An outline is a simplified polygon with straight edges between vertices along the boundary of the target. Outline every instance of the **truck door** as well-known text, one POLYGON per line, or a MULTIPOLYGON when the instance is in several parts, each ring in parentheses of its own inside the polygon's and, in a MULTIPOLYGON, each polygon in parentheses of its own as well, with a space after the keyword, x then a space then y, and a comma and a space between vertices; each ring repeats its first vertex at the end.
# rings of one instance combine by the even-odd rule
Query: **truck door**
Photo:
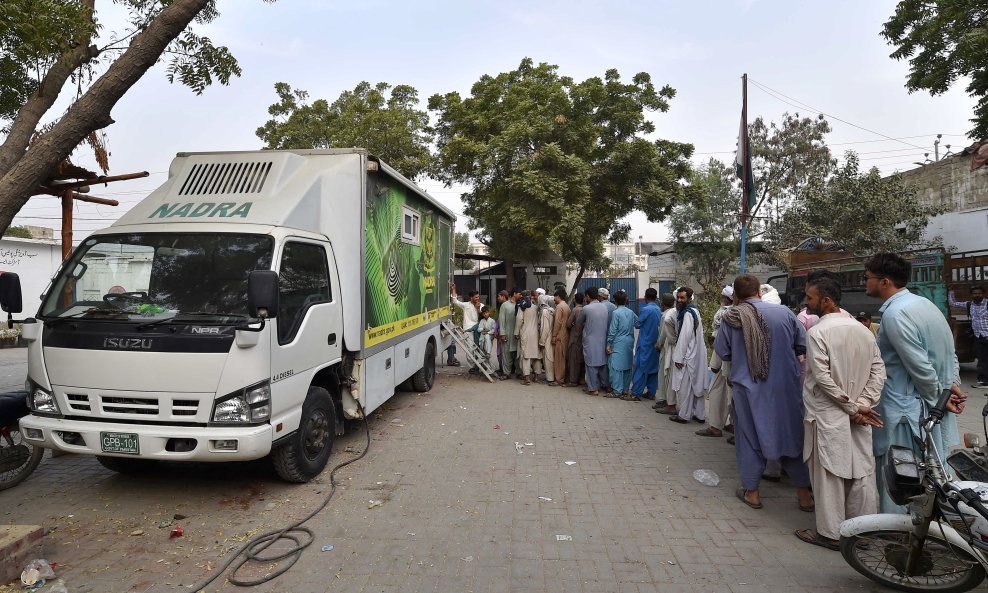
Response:
POLYGON ((315 368, 340 359, 342 344, 342 313, 337 272, 331 248, 326 244, 303 239, 289 238, 283 245, 278 265, 279 279, 279 306, 272 346, 272 387, 273 405, 283 411, 295 409, 302 404, 315 368))

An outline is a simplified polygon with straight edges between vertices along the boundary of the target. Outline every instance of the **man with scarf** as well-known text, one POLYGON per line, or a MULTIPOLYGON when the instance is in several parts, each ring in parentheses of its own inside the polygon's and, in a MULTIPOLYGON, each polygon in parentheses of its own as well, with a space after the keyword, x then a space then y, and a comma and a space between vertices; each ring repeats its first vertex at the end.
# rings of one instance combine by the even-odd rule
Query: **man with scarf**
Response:
POLYGON ((803 406, 800 385, 800 366, 796 356, 805 355, 805 330, 787 307, 763 302, 759 296, 759 279, 750 275, 740 275, 733 282, 736 305, 726 314, 713 347, 722 360, 731 362, 730 379, 733 386, 733 411, 737 460, 741 483, 735 494, 744 504, 756 509, 763 508, 758 487, 768 459, 778 459, 796 488, 799 510, 810 512, 814 510, 808 469, 802 458, 803 446, 803 406))
POLYGON ((687 423, 692 419, 702 423, 705 418, 705 404, 704 395, 707 384, 707 357, 703 326, 698 310, 692 302, 693 289, 683 286, 676 292, 677 324, 677 333, 678 337, 673 354, 672 387, 676 395, 676 402, 678 413, 669 416, 669 420, 680 423, 687 423))

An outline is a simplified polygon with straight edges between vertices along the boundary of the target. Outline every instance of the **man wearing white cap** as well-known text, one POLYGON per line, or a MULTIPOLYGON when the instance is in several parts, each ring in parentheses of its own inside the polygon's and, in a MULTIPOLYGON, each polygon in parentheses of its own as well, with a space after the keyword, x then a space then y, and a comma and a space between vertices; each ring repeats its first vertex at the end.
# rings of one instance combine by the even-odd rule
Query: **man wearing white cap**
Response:
MULTIPOLYGON (((604 304, 607 310, 607 327, 609 328, 613 313, 617 307, 614 303, 610 301, 610 297, 609 290, 605 287, 600 287, 598 290, 598 301, 604 304)), ((612 395, 612 389, 609 378, 609 373, 604 372, 601 378, 602 382, 601 386, 605 391, 607 397, 617 397, 612 395)))
MULTIPOLYGON (((728 381, 728 376, 730 372, 730 361, 723 361, 713 349, 710 359, 710 368, 715 374, 712 382, 708 390, 708 402, 707 427, 696 431, 697 436, 718 437, 722 436, 728 419, 731 396, 731 387, 728 381)), ((721 292, 721 307, 713 316, 711 336, 716 339, 724 316, 733 304, 734 291, 732 286, 726 286, 721 292)))

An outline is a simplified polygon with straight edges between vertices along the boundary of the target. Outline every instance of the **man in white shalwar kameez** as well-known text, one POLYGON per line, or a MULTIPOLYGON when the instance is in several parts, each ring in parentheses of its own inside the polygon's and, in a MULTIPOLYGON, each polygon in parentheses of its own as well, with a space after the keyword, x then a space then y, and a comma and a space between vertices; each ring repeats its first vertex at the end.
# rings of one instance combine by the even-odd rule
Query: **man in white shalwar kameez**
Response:
POLYGON ((663 313, 660 323, 659 337, 655 347, 661 354, 659 367, 660 387, 654 407, 657 413, 670 414, 676 414, 676 400, 672 388, 671 370, 673 366, 672 361, 672 356, 677 336, 675 298, 674 294, 667 293, 661 296, 661 306, 663 313))
POLYGON ((707 385, 707 356, 702 321, 699 312, 692 303, 693 291, 690 287, 681 287, 676 295, 677 323, 678 337, 672 357, 674 366, 672 370, 672 386, 675 393, 678 414, 670 415, 670 420, 681 423, 687 423, 692 419, 702 423, 705 419, 705 393, 707 385))
POLYGON ((885 367, 878 347, 870 330, 840 311, 841 287, 833 278, 822 278, 806 286, 806 303, 808 312, 820 316, 819 322, 806 333, 807 373, 803 389, 805 411, 803 459, 808 465, 815 500, 816 530, 799 530, 794 533, 800 540, 832 550, 839 550, 840 525, 843 520, 878 512, 878 495, 872 446, 872 426, 882 427, 881 417, 873 410, 879 401, 886 376, 885 367))

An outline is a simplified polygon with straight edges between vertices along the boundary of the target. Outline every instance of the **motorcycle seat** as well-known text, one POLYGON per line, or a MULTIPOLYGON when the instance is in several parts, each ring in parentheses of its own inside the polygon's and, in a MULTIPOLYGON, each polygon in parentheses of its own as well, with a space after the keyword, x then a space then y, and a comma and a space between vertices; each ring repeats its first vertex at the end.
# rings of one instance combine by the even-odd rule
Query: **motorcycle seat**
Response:
POLYGON ((24 390, 20 390, 4 393, 0 393, 0 424, 4 424, 27 415, 29 411, 27 404, 28 391, 24 390))

